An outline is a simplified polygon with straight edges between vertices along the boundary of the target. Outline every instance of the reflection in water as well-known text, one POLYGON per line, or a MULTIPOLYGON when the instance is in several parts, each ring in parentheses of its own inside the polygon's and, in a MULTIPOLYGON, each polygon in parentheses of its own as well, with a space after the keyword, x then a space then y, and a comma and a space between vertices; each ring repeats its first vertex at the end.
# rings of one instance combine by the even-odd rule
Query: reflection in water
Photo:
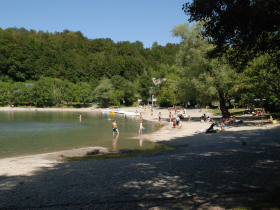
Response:
POLYGON ((144 139, 139 139, 139 143, 140 147, 144 145, 143 144, 144 139))
POLYGON ((113 151, 115 151, 117 150, 117 145, 118 135, 115 136, 114 135, 112 141, 113 151))

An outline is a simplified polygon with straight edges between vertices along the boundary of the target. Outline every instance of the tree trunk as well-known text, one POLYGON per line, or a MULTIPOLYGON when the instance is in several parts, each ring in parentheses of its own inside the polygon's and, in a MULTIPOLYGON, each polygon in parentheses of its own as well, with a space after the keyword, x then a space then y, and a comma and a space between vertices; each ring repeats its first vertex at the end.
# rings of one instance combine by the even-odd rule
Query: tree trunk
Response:
POLYGON ((230 117, 230 114, 227 107, 226 106, 226 101, 224 95, 224 93, 223 92, 219 92, 220 110, 221 108, 222 116, 223 118, 227 118, 230 117))

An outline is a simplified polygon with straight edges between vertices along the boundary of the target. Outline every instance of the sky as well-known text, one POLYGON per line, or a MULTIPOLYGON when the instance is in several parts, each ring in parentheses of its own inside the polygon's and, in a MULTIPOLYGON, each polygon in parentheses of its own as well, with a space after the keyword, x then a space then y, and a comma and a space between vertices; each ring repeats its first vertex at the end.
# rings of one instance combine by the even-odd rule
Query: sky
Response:
POLYGON ((103 38, 110 38, 116 43, 120 41, 128 41, 132 42, 139 41, 143 43, 145 48, 150 48, 155 41, 160 45, 164 46, 168 43, 179 43, 181 39, 170 37, 172 28, 177 25, 187 22, 189 17, 182 12, 182 4, 189 2, 188 0, 0 0, 0 28, 4 29, 12 27, 23 28, 30 30, 54 32, 62 32, 66 29, 73 31, 78 31, 82 32, 84 36, 90 39, 103 38))

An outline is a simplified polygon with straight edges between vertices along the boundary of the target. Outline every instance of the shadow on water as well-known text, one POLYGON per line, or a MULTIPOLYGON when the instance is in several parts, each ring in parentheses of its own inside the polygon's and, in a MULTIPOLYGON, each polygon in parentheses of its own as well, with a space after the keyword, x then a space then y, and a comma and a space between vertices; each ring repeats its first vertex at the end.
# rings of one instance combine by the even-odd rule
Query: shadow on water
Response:
MULTIPOLYGON (((41 168, 28 176, 0 176, 0 209, 87 209, 148 209, 154 207, 164 207, 168 209, 209 209, 211 205, 223 208, 231 208, 272 193, 280 187, 280 132, 279 127, 265 130, 259 129, 254 130, 230 131, 213 134, 197 134, 182 139, 190 146, 177 147, 176 149, 139 157, 110 160, 71 162, 63 162, 54 164, 52 168, 41 168), (201 145, 196 144, 199 140, 201 145)), ((172 139, 172 143, 180 142, 181 138, 172 139)))

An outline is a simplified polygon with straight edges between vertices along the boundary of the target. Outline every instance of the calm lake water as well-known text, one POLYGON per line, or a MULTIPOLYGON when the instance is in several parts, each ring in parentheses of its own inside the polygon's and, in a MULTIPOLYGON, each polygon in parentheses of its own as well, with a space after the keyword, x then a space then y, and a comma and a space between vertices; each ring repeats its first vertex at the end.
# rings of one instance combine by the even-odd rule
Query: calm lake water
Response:
MULTIPOLYGON (((139 124, 140 122, 139 117, 101 112, 82 112, 82 118, 80 122, 79 117, 79 112, 59 111, 42 111, 0 111, 0 158, 44 153, 63 150, 93 146, 99 146, 107 148, 110 150, 129 149, 149 149, 154 147, 153 143, 144 139, 138 139, 139 124), (120 134, 117 138, 113 138, 112 131, 112 119, 116 119, 120 134)), ((151 133, 159 129, 158 124, 142 120, 144 128, 143 134, 151 133)))

